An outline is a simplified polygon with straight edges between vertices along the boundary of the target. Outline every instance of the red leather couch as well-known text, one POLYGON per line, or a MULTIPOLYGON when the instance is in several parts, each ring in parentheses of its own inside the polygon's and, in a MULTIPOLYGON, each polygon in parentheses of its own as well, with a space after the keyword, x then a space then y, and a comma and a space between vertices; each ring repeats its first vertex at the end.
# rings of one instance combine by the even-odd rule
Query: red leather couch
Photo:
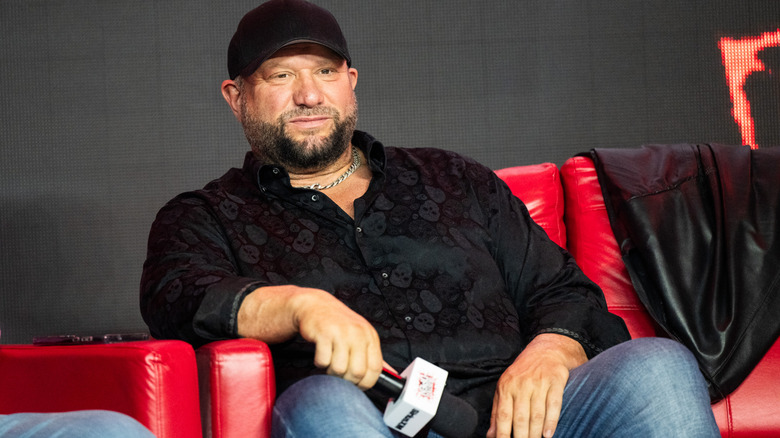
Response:
MULTIPOLYGON (((635 294, 611 231, 601 191, 592 162, 583 156, 569 159, 560 169, 550 163, 501 169, 496 172, 525 203, 535 221, 541 225, 555 242, 569 250, 587 275, 603 288, 610 311, 624 318, 633 338, 657 336, 656 327, 635 294)), ((203 410, 205 435, 223 438, 252 436, 267 437, 270 424, 270 410, 274 402, 273 369, 269 349, 261 342, 250 340, 232 340, 209 344, 197 351, 199 368, 202 378, 209 378, 208 407, 203 410)), ((744 383, 727 398, 712 407, 723 438, 758 437, 780 437, 780 372, 780 341, 773 347, 744 383)))
POLYGON ((94 409, 117 411, 128 415, 139 421, 159 438, 196 438, 202 436, 198 402, 198 379, 194 352, 191 346, 181 341, 141 341, 135 342, 95 345, 36 346, 30 345, 0 345, 0 414, 23 412, 57 412, 94 409))
MULTIPOLYGON (((25 411, 49 412, 80 409, 109 409, 132 415, 160 438, 204 436, 222 438, 269 437, 272 407, 275 399, 274 371, 268 346, 256 340, 240 339, 210 343, 193 352, 190 346, 178 341, 151 341, 95 346, 36 347, 32 346, 0 346, 0 414, 25 411)), ((567 161, 560 169, 549 163, 503 169, 496 172, 526 204, 532 216, 548 233, 552 240, 570 251, 586 274, 603 288, 610 311, 624 318, 632 337, 657 336, 656 328, 635 294, 611 231, 603 199, 592 162, 585 157, 576 157, 567 161)), ((723 438, 780 437, 780 345, 778 341, 743 384, 724 400, 714 405, 713 410, 723 438)))

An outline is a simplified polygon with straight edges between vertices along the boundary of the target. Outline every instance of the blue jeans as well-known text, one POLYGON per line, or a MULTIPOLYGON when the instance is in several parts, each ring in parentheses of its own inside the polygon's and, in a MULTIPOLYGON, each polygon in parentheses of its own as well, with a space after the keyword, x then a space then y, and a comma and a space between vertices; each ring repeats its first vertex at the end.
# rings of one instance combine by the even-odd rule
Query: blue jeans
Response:
MULTIPOLYGON (((622 437, 665 438, 670 437, 707 438, 720 436, 710 405, 706 385, 690 352, 675 341, 658 338, 640 338, 613 347, 572 371, 565 389, 561 415, 555 437, 622 437)), ((297 383, 281 394, 274 407, 272 437, 374 437, 397 438, 402 436, 384 426, 381 413, 357 387, 341 379, 327 376, 312 376, 297 383)), ((431 433, 428 438, 438 438, 437 434, 431 433)), ((482 407, 489 410, 491 406, 482 407)))
POLYGON ((0 415, 0 437, 17 438, 154 438, 153 434, 133 418, 116 412, 96 410, 79 411, 56 413, 22 413, 6 415, 0 415))

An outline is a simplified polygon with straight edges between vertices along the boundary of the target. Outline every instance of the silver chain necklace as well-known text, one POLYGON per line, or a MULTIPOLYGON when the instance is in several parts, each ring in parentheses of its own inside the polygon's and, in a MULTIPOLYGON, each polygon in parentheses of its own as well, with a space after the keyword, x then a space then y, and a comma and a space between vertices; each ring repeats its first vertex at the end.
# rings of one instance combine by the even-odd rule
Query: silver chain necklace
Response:
POLYGON ((350 167, 346 171, 346 172, 339 177, 334 181, 327 185, 323 186, 319 183, 315 183, 310 185, 297 187, 298 188, 318 190, 323 190, 331 188, 339 184, 348 178, 351 174, 355 172, 361 164, 360 156, 356 148, 353 147, 352 150, 353 161, 350 167))

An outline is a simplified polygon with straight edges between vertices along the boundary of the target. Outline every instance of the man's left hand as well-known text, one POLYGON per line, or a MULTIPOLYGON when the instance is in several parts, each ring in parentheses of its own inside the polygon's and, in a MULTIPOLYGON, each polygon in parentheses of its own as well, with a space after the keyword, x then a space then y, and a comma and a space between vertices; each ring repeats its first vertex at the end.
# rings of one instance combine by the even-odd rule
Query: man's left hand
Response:
POLYGON ((491 424, 487 434, 488 438, 527 438, 552 437, 557 426, 561 410, 564 388, 568 380, 570 370, 586 362, 587 358, 583 348, 577 341, 565 336, 554 334, 541 334, 534 338, 499 379, 494 397, 491 418, 491 424))

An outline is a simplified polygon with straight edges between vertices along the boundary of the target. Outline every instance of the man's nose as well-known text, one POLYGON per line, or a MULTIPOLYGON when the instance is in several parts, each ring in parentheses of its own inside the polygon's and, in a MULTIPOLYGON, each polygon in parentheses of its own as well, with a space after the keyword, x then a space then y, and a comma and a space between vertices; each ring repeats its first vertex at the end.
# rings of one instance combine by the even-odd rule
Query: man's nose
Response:
POLYGON ((299 76, 296 79, 296 88, 294 94, 294 103, 299 106, 314 107, 323 103, 323 95, 319 85, 314 77, 305 74, 299 76))

